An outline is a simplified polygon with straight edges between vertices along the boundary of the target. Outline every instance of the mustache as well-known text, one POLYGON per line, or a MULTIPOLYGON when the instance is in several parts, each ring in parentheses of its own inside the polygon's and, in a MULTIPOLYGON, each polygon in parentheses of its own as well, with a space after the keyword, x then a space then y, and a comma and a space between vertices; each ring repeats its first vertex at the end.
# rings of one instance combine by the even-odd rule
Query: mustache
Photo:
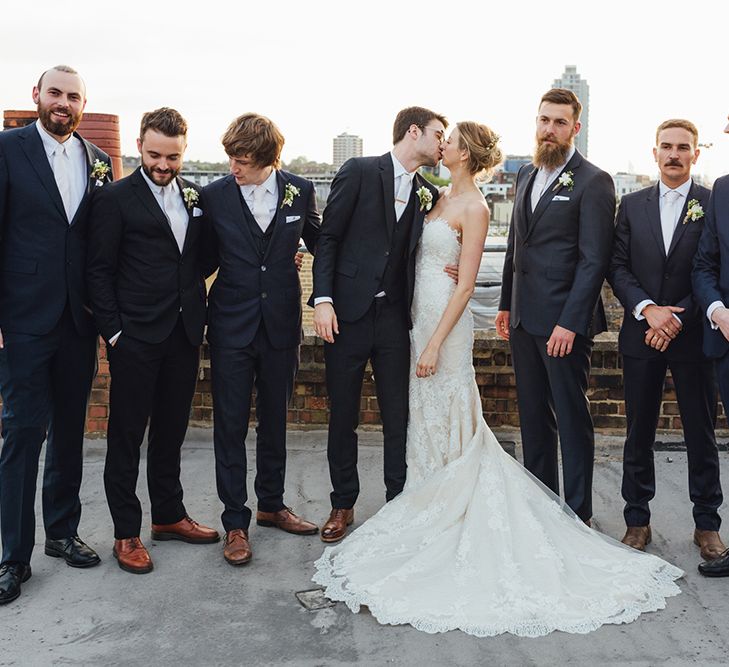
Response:
POLYGON ((676 159, 670 159, 663 165, 666 166, 678 166, 678 167, 682 166, 680 161, 676 159))

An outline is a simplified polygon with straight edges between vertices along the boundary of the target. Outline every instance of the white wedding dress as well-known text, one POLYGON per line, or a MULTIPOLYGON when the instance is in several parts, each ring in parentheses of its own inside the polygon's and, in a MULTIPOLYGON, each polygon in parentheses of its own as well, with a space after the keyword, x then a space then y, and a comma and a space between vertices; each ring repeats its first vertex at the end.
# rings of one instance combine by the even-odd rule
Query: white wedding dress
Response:
POLYGON ((636 551, 586 527, 566 505, 503 450, 484 421, 472 362, 473 320, 467 308, 441 348, 436 374, 424 379, 415 378, 415 364, 440 319, 455 287, 443 270, 444 264, 457 263, 461 249, 456 232, 440 217, 426 223, 417 257, 411 345, 410 413, 407 440, 407 482, 404 491, 338 545, 326 549, 315 565, 314 581, 324 586, 327 598, 345 602, 354 613, 364 604, 382 624, 408 624, 430 633, 457 629, 480 637, 506 633, 534 637, 558 630, 574 633, 587 633, 607 623, 628 623, 643 613, 665 608, 665 598, 681 593, 675 582, 684 572, 654 556, 636 551))

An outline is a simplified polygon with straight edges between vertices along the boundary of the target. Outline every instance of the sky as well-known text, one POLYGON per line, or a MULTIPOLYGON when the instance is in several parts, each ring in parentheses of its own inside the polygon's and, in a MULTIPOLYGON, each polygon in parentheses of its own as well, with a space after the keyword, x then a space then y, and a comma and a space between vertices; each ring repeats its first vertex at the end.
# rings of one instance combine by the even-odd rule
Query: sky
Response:
POLYGON ((502 150, 510 154, 531 153, 538 100, 568 65, 574 65, 590 86, 589 159, 609 172, 632 171, 656 176, 652 153, 656 126, 667 118, 684 117, 697 124, 701 142, 714 145, 703 149, 695 171, 712 179, 729 171, 729 135, 722 135, 729 112, 729 87, 726 83, 726 32, 729 21, 729 4, 704 0, 685 1, 537 2, 533 0, 490 2, 463 0, 407 2, 389 0, 253 3, 221 1, 158 3, 124 0, 102 4, 76 3, 80 11, 43 0, 4 10, 0 24, 0 102, 1 109, 32 109, 31 89, 42 71, 61 62, 75 67, 87 82, 87 112, 116 113, 120 118, 123 153, 137 155, 135 141, 142 113, 160 106, 175 106, 189 122, 187 160, 225 161, 219 138, 236 115, 253 110, 273 118, 286 137, 284 161, 302 155, 316 161, 331 162, 332 137, 344 131, 363 137, 365 154, 380 154, 390 149, 392 123, 398 109, 420 104, 446 115, 450 121, 475 120, 491 126, 501 137, 502 150))

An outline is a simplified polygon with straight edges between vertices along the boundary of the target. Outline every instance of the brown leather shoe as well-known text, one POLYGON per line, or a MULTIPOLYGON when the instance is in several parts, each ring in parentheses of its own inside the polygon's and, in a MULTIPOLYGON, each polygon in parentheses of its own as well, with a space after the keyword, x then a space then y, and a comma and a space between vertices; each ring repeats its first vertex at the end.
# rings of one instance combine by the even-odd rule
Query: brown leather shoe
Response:
POLYGON ((224 541, 224 549, 223 553, 226 561, 233 566, 239 566, 248 563, 252 557, 252 551, 248 539, 248 532, 243 529, 234 529, 226 533, 224 541))
POLYGON ((645 526, 628 526, 624 536, 621 541, 625 545, 640 551, 645 551, 646 545, 651 543, 652 537, 652 533, 650 525, 645 526))
POLYGON ((181 520, 173 524, 164 525, 152 524, 151 536, 153 540, 180 540, 188 543, 197 544, 205 544, 218 542, 220 538, 218 532, 214 529, 203 526, 197 522, 186 516, 181 520))
POLYGON ((314 524, 294 514, 290 508, 284 508, 276 512, 266 512, 258 511, 256 515, 257 525, 265 527, 276 527, 286 532, 299 535, 312 535, 318 533, 318 527, 314 524))
POLYGON ((323 527, 320 538, 323 542, 330 543, 337 542, 344 538, 347 532, 347 527, 353 523, 354 517, 353 509, 341 509, 333 508, 327 521, 323 527))
POLYGON ((694 544, 700 547, 700 555, 705 561, 709 561, 717 559, 726 551, 726 547, 720 537, 718 531, 705 530, 695 529, 693 538, 694 544))
POLYGON ((113 555, 117 559, 119 567, 123 570, 135 574, 144 574, 153 571, 153 562, 147 550, 142 543, 139 537, 120 539, 115 540, 113 550, 113 555))

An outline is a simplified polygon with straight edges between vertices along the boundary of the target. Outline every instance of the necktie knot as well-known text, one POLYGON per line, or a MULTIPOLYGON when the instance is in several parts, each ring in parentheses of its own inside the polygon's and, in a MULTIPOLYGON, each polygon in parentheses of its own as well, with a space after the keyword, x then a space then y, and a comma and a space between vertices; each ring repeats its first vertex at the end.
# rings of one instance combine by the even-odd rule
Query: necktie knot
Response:
POLYGON ((266 231, 271 222, 271 214, 268 206, 265 201, 265 196, 267 192, 267 188, 262 184, 256 187, 253 191, 253 210, 252 212, 256 221, 263 232, 266 231))

